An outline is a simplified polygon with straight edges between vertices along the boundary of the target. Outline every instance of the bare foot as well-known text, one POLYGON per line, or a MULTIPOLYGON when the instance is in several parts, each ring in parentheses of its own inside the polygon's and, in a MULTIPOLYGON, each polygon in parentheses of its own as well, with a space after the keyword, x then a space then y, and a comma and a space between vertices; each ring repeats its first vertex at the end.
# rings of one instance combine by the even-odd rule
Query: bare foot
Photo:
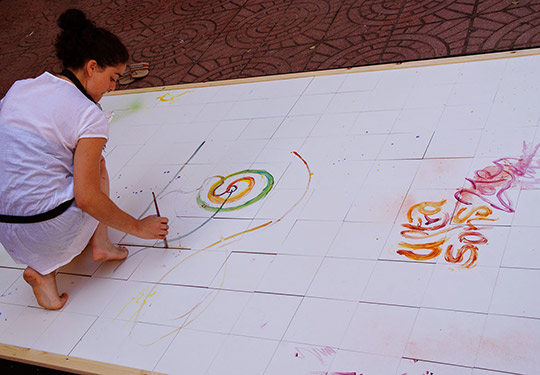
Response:
POLYGON ((31 286, 38 303, 43 308, 51 310, 57 310, 62 308, 65 304, 68 298, 67 292, 60 295, 58 293, 56 281, 56 276, 54 271, 46 275, 42 275, 28 266, 23 273, 24 280, 31 286))
POLYGON ((128 248, 121 246, 115 246, 108 240, 103 243, 95 243, 98 241, 92 241, 92 256, 94 261, 99 262, 110 260, 121 260, 125 259, 128 255, 128 248))

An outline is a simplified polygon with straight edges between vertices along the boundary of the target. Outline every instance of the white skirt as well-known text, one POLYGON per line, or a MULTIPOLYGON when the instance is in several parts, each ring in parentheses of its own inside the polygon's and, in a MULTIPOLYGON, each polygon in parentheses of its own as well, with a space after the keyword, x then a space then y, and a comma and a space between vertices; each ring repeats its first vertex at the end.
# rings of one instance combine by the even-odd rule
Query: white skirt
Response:
POLYGON ((0 241, 15 262, 27 265, 43 275, 48 274, 69 262, 84 250, 97 227, 98 221, 79 208, 74 202, 64 213, 57 217, 46 221, 28 224, 0 223, 0 241))

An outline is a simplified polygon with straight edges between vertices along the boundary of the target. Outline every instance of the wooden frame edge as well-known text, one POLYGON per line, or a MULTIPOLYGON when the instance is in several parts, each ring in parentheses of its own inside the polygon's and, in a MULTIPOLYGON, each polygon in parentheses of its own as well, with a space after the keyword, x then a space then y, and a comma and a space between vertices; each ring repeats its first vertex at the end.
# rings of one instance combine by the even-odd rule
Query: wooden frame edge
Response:
POLYGON ((351 73, 377 71, 443 65, 470 62, 493 60, 507 58, 540 55, 540 48, 527 49, 499 52, 471 55, 437 58, 422 60, 363 66, 348 68, 315 71, 262 76, 215 81, 201 82, 143 88, 120 90, 107 93, 106 96, 112 96, 128 94, 156 92, 160 92, 174 90, 228 85, 244 83, 262 82, 280 80, 309 77, 325 76, 351 73))
POLYGON ((158 372, 127 367, 74 357, 46 352, 33 349, 4 344, 0 344, 0 358, 13 361, 50 368, 56 370, 73 372, 77 374, 88 375, 109 375, 113 374, 118 375, 166 375, 158 372))

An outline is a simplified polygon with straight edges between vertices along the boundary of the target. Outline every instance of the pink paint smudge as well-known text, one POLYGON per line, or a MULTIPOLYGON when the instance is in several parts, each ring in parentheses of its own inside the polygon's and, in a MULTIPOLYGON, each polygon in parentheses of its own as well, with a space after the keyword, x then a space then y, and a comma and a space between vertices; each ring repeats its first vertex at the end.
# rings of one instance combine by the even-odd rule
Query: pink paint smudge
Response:
POLYGON ((296 353, 295 357, 305 358, 304 352, 313 356, 318 359, 321 364, 325 365, 328 357, 332 356, 337 353, 333 348, 329 347, 311 348, 299 347, 295 347, 296 353))
POLYGON ((537 165, 533 165, 533 160, 540 146, 540 144, 529 148, 525 142, 523 142, 523 155, 519 158, 501 158, 494 161, 492 165, 476 171, 473 178, 465 178, 472 186, 468 188, 459 189, 454 196, 457 201, 467 205, 472 205, 471 197, 475 196, 489 204, 494 208, 512 214, 515 210, 510 199, 507 194, 508 190, 518 184, 518 178, 532 180, 523 182, 528 186, 537 185, 540 181, 536 176, 536 172, 540 167, 540 160, 535 161, 537 165))

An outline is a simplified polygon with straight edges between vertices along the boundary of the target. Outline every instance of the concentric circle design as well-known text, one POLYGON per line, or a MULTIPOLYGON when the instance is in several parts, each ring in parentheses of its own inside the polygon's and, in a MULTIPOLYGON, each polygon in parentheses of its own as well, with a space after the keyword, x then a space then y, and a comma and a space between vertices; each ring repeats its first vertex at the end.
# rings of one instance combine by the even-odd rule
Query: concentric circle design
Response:
POLYGON ((322 26, 324 31, 325 19, 331 14, 330 5, 322 1, 315 2, 309 1, 298 1, 291 4, 287 9, 286 13, 282 14, 277 20, 276 25, 266 37, 269 43, 273 43, 298 39, 297 44, 309 43, 311 39, 316 39, 317 37, 325 34, 318 29, 322 26))
POLYGON ((185 0, 183 1, 174 2, 173 12, 177 15, 191 15, 210 14, 214 13, 215 14, 226 11, 232 9, 239 9, 241 5, 231 1, 219 1, 197 0, 185 0))
POLYGON ((330 6, 325 2, 319 2, 299 1, 292 4, 282 3, 278 3, 271 6, 253 10, 251 14, 242 16, 245 17, 226 35, 226 41, 229 46, 236 48, 257 48, 261 46, 276 46, 276 43, 287 41, 291 44, 309 43, 312 38, 311 34, 319 36, 323 35, 325 31, 319 31, 318 29, 330 12, 330 6), (298 42, 295 42, 295 38, 299 38, 298 42))
POLYGON ((131 1, 124 0, 120 1, 115 1, 103 9, 99 15, 99 19, 103 21, 97 25, 104 27, 111 28, 111 31, 115 32, 131 30, 136 23, 143 21, 148 22, 165 9, 167 9, 168 2, 165 0, 144 0, 135 2, 131 1))
POLYGON ((446 56, 450 55, 451 51, 451 46, 448 45, 445 40, 436 36, 432 36, 415 34, 405 34, 391 37, 381 58, 382 63, 403 61, 446 56))
POLYGON ((133 40, 142 47, 132 54, 136 61, 152 61, 154 68, 159 62, 168 61, 176 61, 180 64, 192 63, 197 60, 210 45, 215 37, 216 26, 214 22, 207 20, 192 20, 194 21, 179 23, 172 23, 156 26, 151 34, 137 36, 133 40), (160 44, 151 44, 152 40, 159 40, 160 44))
POLYGON ((197 197, 197 202, 200 207, 209 211, 231 211, 243 208, 255 203, 265 197, 273 187, 274 179, 270 173, 264 170, 257 170, 247 169, 224 176, 214 176, 211 180, 217 177, 217 181, 210 185, 210 180, 199 190, 197 197))
POLYGON ((401 2, 397 2, 392 0, 383 0, 385 1, 369 2, 357 2, 352 4, 348 10, 347 13, 348 20, 352 23, 359 25, 378 25, 383 26, 391 24, 396 21, 399 17, 401 6, 401 2))
POLYGON ((317 60, 323 60, 317 68, 318 69, 327 69, 375 64, 379 62, 381 57, 381 53, 384 49, 385 45, 388 40, 388 35, 378 36, 374 34, 373 39, 361 41, 357 41, 356 43, 348 42, 349 47, 343 48, 338 48, 322 47, 320 51, 325 50, 325 56, 317 56, 317 60))
POLYGON ((265 8, 252 10, 248 13, 237 16, 239 20, 234 29, 227 33, 225 40, 228 46, 236 48, 258 48, 275 26, 279 19, 283 14, 286 8, 282 3, 265 8))

